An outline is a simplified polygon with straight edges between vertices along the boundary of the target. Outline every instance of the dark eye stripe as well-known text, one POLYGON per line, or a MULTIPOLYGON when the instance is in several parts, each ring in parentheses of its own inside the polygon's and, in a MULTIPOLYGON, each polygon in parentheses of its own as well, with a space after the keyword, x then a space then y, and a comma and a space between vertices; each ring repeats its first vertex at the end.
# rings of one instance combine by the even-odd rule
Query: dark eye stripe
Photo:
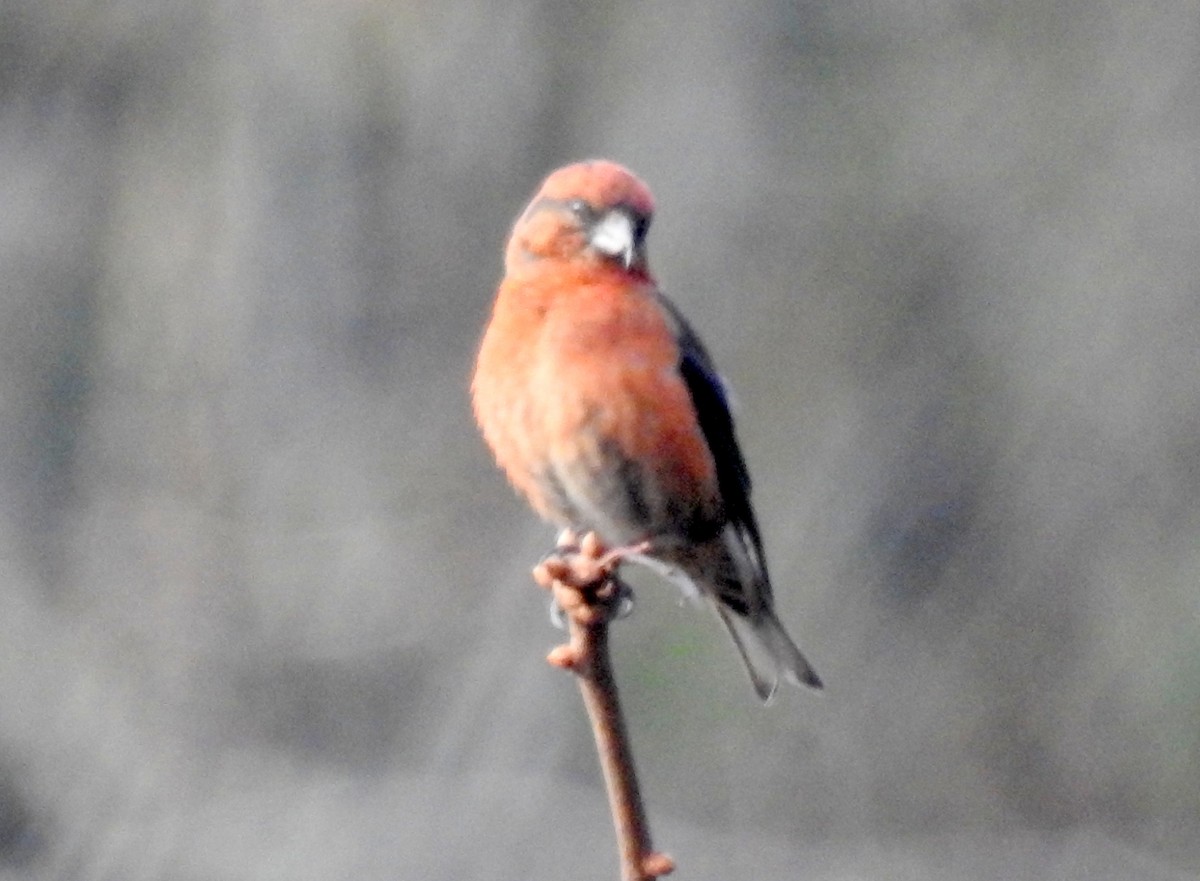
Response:
MULTIPOLYGON (((565 209, 575 217, 583 227, 591 227, 600 217, 602 213, 584 199, 562 199, 547 197, 542 197, 529 205, 522 216, 528 217, 546 208, 565 209)), ((617 210, 628 211, 634 222, 635 240, 643 240, 650 224, 650 217, 639 213, 630 206, 623 204, 617 206, 617 210)))
POLYGON ((546 208, 565 209, 578 219, 582 225, 589 225, 595 221, 598 215, 597 211, 584 199, 560 199, 544 197, 530 204, 522 216, 529 217, 541 210, 546 208))

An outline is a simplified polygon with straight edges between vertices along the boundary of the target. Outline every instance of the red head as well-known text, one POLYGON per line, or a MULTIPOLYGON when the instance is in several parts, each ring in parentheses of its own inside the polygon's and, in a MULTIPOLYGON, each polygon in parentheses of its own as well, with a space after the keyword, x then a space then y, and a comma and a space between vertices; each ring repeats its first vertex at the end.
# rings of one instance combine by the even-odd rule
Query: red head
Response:
POLYGON ((644 238, 653 213, 653 199, 647 186, 628 170, 618 164, 605 160, 593 160, 563 167, 549 175, 516 223, 506 251, 506 266, 509 273, 518 272, 533 261, 550 260, 583 261, 597 264, 608 263, 641 273, 645 272, 644 238))

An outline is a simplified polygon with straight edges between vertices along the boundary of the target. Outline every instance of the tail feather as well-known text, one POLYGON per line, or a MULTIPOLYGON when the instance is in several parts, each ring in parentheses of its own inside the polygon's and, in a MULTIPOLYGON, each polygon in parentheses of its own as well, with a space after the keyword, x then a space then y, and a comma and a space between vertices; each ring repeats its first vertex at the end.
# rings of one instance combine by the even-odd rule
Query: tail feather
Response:
POLYGON ((770 609, 761 609, 753 619, 743 616, 719 603, 714 603, 715 608, 726 626, 745 665, 755 690, 764 702, 769 702, 776 690, 780 676, 797 685, 805 685, 815 689, 824 688, 820 678, 770 609))

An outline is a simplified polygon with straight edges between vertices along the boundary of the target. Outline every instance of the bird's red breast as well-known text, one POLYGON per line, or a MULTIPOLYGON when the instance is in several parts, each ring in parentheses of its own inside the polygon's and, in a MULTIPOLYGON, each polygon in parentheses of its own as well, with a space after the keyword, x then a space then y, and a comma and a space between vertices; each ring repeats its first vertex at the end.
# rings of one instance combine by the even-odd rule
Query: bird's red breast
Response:
MULTIPOLYGON (((653 282, 647 273, 558 255, 523 261, 502 281, 480 351, 474 385, 475 410, 479 423, 503 471, 544 517, 567 526, 546 495, 543 475, 547 467, 601 461, 605 456, 639 464, 657 484, 654 492, 711 502, 716 493, 714 462, 698 426, 692 400, 678 372, 680 353, 670 320, 657 301, 653 282)), ((539 237, 550 224, 544 214, 531 218, 539 237)), ((513 238, 520 240, 528 231, 519 227, 513 238)))

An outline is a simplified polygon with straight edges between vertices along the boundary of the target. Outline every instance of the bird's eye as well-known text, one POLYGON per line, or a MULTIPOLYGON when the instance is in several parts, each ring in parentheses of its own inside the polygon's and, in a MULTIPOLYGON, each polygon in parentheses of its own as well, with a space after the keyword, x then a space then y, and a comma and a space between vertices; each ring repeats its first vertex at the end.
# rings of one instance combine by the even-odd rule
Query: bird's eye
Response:
POLYGON ((586 220, 590 218, 593 213, 591 207, 585 200, 579 199, 574 199, 567 203, 568 210, 579 219, 586 220))

